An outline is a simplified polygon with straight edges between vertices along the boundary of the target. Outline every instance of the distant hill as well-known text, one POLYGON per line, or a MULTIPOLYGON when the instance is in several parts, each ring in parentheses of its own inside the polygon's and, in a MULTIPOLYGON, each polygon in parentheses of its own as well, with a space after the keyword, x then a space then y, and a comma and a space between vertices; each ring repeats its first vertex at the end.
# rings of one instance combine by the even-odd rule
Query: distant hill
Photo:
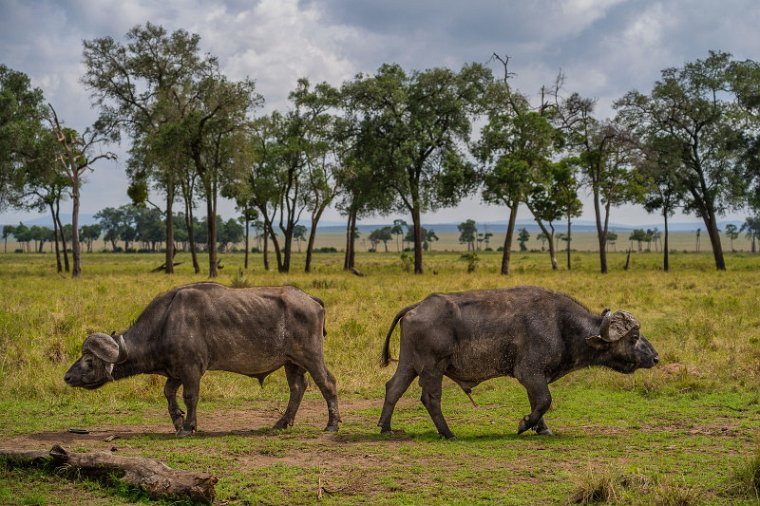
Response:
MULTIPOLYGON (((657 224, 631 225, 611 223, 608 230, 620 232, 629 232, 635 229, 657 229, 661 231, 665 228, 662 223, 657 224)), ((507 221, 494 221, 490 222, 477 222, 478 232, 504 232, 507 225, 507 221)), ((691 232, 704 227, 703 223, 695 223, 682 222, 678 223, 669 223, 669 232, 691 232)), ((423 223, 423 227, 433 230, 438 233, 458 233, 457 223, 441 223, 429 224, 423 223)), ((317 227, 319 232, 332 234, 337 233, 345 234, 345 224, 337 224, 333 221, 317 227)), ((594 222, 582 220, 572 222, 572 231, 577 232, 596 232, 596 226, 594 222)), ((532 233, 539 233, 540 229, 534 220, 516 220, 516 230, 525 228, 532 233)), ((376 229, 392 225, 391 223, 385 224, 360 224, 357 227, 360 233, 368 233, 376 229)), ((566 230, 566 223, 559 222, 554 224, 556 232, 560 233, 566 230)), ((721 230, 730 222, 740 228, 742 222, 737 221, 718 222, 721 230)))
MULTIPOLYGON (((608 228, 612 231, 624 232, 639 229, 657 229, 663 231, 663 223, 656 223, 641 225, 630 225, 618 223, 611 223, 608 228)), ((329 234, 345 234, 345 223, 333 221, 326 221, 318 226, 318 232, 329 234)), ((506 221, 477 222, 478 232, 503 232, 507 225, 506 221)), ((423 223, 424 227, 439 233, 458 233, 457 223, 423 223)), ((676 232, 695 231, 699 228, 704 228, 704 224, 697 222, 681 222, 679 223, 669 223, 669 231, 676 232)), ((594 222, 586 220, 573 221, 572 230, 578 232, 597 232, 594 222)), ((46 226, 52 228, 52 221, 49 215, 40 215, 40 217, 30 220, 25 220, 24 224, 28 226, 46 226)), ((516 231, 523 227, 532 233, 539 233, 540 229, 534 220, 523 219, 516 222, 516 231)), ((376 229, 386 226, 392 226, 392 223, 384 224, 361 224, 357 227, 361 233, 368 233, 376 229)), ((81 214, 80 219, 80 225, 86 225, 98 223, 97 219, 91 214, 81 214)), ((734 220, 730 221, 719 222, 719 229, 724 229, 726 225, 730 223, 740 227, 743 222, 734 220)), ((554 229, 559 233, 564 231, 566 227, 565 222, 557 222, 554 229)), ((61 213, 61 221, 65 224, 71 224, 71 215, 61 213)), ((310 224, 306 222, 300 223, 308 228, 310 224)), ((12 226, 18 223, 7 223, 12 226)))

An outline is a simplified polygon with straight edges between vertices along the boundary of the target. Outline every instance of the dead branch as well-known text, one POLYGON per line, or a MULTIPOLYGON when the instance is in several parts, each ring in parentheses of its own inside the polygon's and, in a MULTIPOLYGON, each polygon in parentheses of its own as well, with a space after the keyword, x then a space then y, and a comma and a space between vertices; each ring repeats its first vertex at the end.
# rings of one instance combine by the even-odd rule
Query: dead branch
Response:
POLYGON ((13 466, 28 466, 43 467, 51 464, 58 468, 63 467, 77 471, 77 475, 86 475, 98 478, 108 475, 112 479, 143 489, 152 499, 178 498, 186 499, 205 504, 212 504, 215 493, 214 487, 219 479, 207 473, 175 470, 158 461, 146 458, 117 456, 107 452, 70 453, 57 444, 49 452, 15 450, 11 449, 0 449, 0 458, 13 466))

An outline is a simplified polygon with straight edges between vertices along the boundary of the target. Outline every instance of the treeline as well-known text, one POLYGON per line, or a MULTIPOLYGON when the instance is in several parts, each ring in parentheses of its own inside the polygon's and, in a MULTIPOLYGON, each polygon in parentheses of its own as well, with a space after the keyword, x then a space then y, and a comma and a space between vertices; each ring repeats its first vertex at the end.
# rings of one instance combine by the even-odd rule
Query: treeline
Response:
MULTIPOLYGON (((0 205, 50 210, 56 239, 65 240, 58 215, 61 200, 72 197, 73 276, 80 274, 78 213, 81 176, 100 159, 114 156, 98 146, 127 137, 131 140, 127 170, 131 183, 127 191, 135 206, 149 206, 163 222, 163 238, 175 237, 175 207, 179 206, 197 273, 197 245, 205 242, 209 255, 209 277, 217 275, 218 197, 236 201, 246 233, 251 222, 262 222, 264 265, 269 268, 272 251, 278 271, 289 272, 294 241, 305 233, 299 220, 309 220, 305 267, 309 272, 317 226, 325 209, 332 204, 347 217, 344 268, 353 270, 357 221, 366 215, 403 212, 409 215, 414 273, 422 273, 424 246, 434 240, 421 226, 422 213, 457 204, 465 196, 479 191, 485 203, 503 205, 508 218, 500 272, 508 274, 518 206, 527 205, 546 239, 553 268, 557 268, 555 237, 559 226, 570 242, 572 220, 581 214, 580 191, 592 195, 597 230, 600 272, 607 272, 608 225, 613 207, 632 202, 663 216, 664 268, 668 268, 668 219, 678 208, 702 218, 718 269, 726 269, 716 218, 730 210, 747 209, 756 217, 760 208, 760 65, 753 60, 736 61, 728 53, 713 51, 704 59, 664 70, 648 95, 633 90, 615 102, 616 117, 607 120, 595 116, 595 100, 565 91, 561 73, 533 99, 513 86, 508 56, 492 55, 499 74, 480 64, 465 64, 458 72, 447 68, 406 71, 397 65, 384 64, 373 74, 360 74, 338 86, 301 79, 289 95, 290 109, 257 115, 263 101, 250 78, 234 82, 222 73, 217 58, 200 50, 200 36, 180 30, 171 33, 150 23, 129 30, 123 42, 107 37, 83 41, 84 83, 100 113, 97 122, 81 133, 61 126, 55 111, 24 75, 0 65, 2 112, 0 119, 0 205), (205 215, 205 237, 195 226, 197 213, 205 215)), ((166 271, 171 273, 174 241, 166 241, 166 271)), ((749 218, 746 225, 754 236, 760 231, 760 218, 749 218)), ((387 229, 373 236, 375 246, 389 242, 387 229)))

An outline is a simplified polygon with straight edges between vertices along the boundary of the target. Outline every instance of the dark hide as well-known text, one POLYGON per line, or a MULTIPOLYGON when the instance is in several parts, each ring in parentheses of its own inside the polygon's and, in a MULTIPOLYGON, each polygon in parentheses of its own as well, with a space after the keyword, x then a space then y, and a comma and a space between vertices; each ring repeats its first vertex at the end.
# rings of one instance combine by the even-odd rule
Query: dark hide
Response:
POLYGON ((168 403, 170 415, 179 436, 190 434, 196 429, 196 410, 199 394, 200 379, 207 370, 224 370, 254 377, 260 380, 284 366, 290 390, 290 400, 284 414, 274 427, 284 428, 292 425, 306 387, 305 373, 309 372, 326 400, 328 408, 328 432, 337 430, 340 419, 338 410, 335 379, 325 366, 322 343, 325 311, 321 300, 314 298, 294 287, 277 287, 234 289, 213 283, 197 283, 176 288, 155 298, 122 337, 98 333, 89 336, 85 342, 82 355, 63 377, 68 385, 95 389, 109 381, 139 374, 158 374, 168 378, 164 390, 168 403), (182 385, 187 416, 179 407, 175 394, 182 385))
POLYGON ((519 423, 518 434, 532 428, 540 434, 551 434, 542 417, 552 403, 548 384, 572 371, 590 366, 605 366, 623 373, 631 373, 636 369, 653 367, 658 361, 657 353, 649 342, 639 334, 639 322, 625 311, 595 315, 571 297, 536 287, 516 288, 431 295, 419 303, 405 308, 397 314, 387 335, 383 353, 384 366, 390 362, 389 341, 396 323, 401 322, 400 356, 396 372, 386 386, 386 397, 379 425, 384 433, 391 430, 391 419, 395 404, 418 375, 422 391, 421 399, 441 435, 447 438, 453 437, 440 410, 442 376, 447 376, 457 383, 469 395, 473 387, 486 380, 501 376, 513 376, 526 388, 532 411, 519 423))

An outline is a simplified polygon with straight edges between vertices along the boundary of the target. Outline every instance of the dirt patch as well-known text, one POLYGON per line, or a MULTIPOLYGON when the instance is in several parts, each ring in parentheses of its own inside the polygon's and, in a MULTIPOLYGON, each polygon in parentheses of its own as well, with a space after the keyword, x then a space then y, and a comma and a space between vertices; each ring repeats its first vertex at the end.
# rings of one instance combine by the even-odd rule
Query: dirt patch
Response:
MULTIPOLYGON (((50 431, 17 435, 0 439, 0 447, 20 449, 46 449, 56 443, 71 447, 81 447, 93 450, 100 449, 108 449, 132 438, 150 436, 155 439, 172 439, 176 438, 169 416, 156 417, 156 423, 124 426, 119 424, 119 416, 115 415, 112 422, 85 428, 86 434, 67 431, 50 431)), ((193 437, 198 439, 239 435, 263 436, 279 434, 270 429, 282 414, 281 409, 272 406, 261 409, 241 409, 218 411, 199 411, 198 418, 199 430, 193 437)), ((296 427, 323 427, 327 419, 325 402, 304 400, 295 419, 296 427)), ((341 409, 344 420, 353 411, 375 408, 379 411, 382 405, 382 400, 355 400, 341 402, 341 409)), ((350 435, 322 433, 319 438, 327 443, 334 443, 348 445, 355 443, 366 443, 365 439, 357 440, 350 435)), ((400 431, 385 441, 409 439, 400 431)))

